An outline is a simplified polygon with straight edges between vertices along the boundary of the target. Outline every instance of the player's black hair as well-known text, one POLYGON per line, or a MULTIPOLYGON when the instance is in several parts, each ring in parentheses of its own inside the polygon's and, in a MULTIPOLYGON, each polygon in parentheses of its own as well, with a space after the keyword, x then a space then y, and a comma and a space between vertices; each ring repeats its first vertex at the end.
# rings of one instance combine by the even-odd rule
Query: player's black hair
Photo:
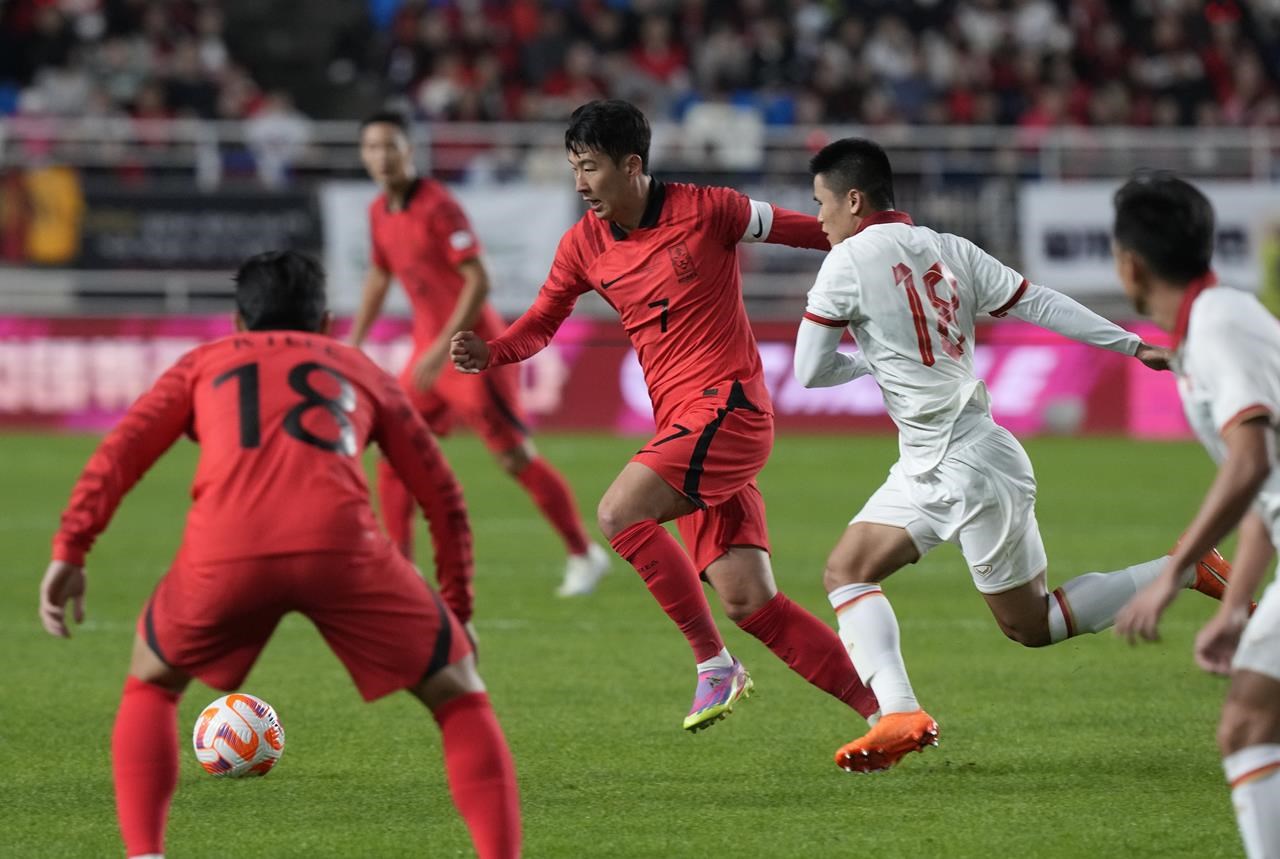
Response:
POLYGON ((855 188, 866 196, 871 206, 878 210, 885 210, 894 208, 893 174, 889 159, 883 148, 871 140, 860 138, 844 138, 826 145, 810 160, 811 175, 824 177, 825 184, 838 195, 843 195, 855 188))
POLYGON ((591 150, 607 154, 619 166, 628 155, 635 154, 640 157, 643 171, 647 172, 651 137, 650 125, 642 112, 629 102, 612 99, 591 101, 580 106, 571 114, 570 123, 565 132, 565 149, 578 155, 591 150))
POLYGON ((1198 188, 1169 172, 1144 170, 1136 173, 1114 195, 1115 218, 1113 234, 1116 244, 1136 253, 1159 278, 1181 286, 1209 272, 1215 237, 1215 216, 1211 203, 1198 188))
POLYGON ((384 110, 366 116, 361 122, 359 131, 361 135, 370 126, 376 124, 388 124, 394 126, 407 137, 409 133, 409 125, 404 115, 396 111, 384 110))
POLYGON ((243 262, 233 277, 236 285, 235 304, 247 330, 296 330, 310 332, 320 331, 327 308, 325 292, 325 273, 320 264, 310 257, 296 250, 262 252, 243 262))

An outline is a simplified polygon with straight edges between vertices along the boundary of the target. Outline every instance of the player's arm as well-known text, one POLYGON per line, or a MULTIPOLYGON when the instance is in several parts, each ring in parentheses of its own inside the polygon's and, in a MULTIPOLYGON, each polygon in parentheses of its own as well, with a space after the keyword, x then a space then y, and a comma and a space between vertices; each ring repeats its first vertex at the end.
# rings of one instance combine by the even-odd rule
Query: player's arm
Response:
POLYGON ((1238 533, 1236 553, 1232 560, 1232 575, 1218 610, 1196 636, 1195 655, 1197 663, 1203 670, 1222 675, 1230 674, 1231 663, 1248 619, 1254 596, 1275 558, 1276 550, 1272 543, 1266 521, 1255 507, 1242 520, 1238 533))
POLYGON ((813 216, 776 206, 767 202, 751 199, 736 191, 726 188, 707 188, 713 203, 713 224, 727 244, 762 242, 806 249, 829 250, 831 246, 817 219, 813 216))
MULTIPOLYGON (((1226 454, 1219 467, 1215 478, 1198 511, 1159 577, 1135 596, 1117 618, 1116 632, 1132 641, 1139 637, 1157 641, 1159 618, 1184 585, 1197 560, 1224 538, 1241 522, 1271 472, 1274 452, 1269 416, 1264 414, 1229 424, 1223 431, 1226 454)), ((1232 587, 1239 589, 1234 599, 1246 598, 1258 584, 1233 581, 1232 587)))
POLYGON ((851 354, 837 351, 845 329, 824 320, 817 320, 806 315, 800 325, 795 346, 794 370, 796 379, 806 388, 829 387, 846 383, 871 372, 870 367, 861 352, 851 354))
POLYGON ((849 254, 842 246, 829 252, 807 297, 806 310, 798 332, 794 360, 794 370, 797 380, 807 388, 836 386, 871 372, 869 364, 861 353, 849 354, 839 352, 838 347, 844 331, 856 314, 858 280, 856 268, 849 254))
POLYGON ((487 343, 472 331, 460 331, 452 337, 450 354, 457 369, 466 373, 477 373, 489 367, 521 362, 545 348, 559 328, 572 312, 579 296, 590 289, 583 275, 572 245, 572 231, 562 238, 549 274, 532 306, 499 337, 487 343))
POLYGON ((1016 302, 1004 312, 1008 315, 1032 323, 1082 343, 1136 357, 1143 344, 1141 338, 1093 312, 1064 294, 1042 286, 1026 282, 1016 302))
POLYGON ((366 274, 362 291, 361 302, 354 320, 349 341, 358 348, 363 344, 373 323, 380 313, 388 293, 391 282, 391 273, 373 263, 366 274))
POLYGON ((473 611, 474 593, 472 584, 474 573, 473 540, 461 487, 434 438, 403 392, 390 376, 383 379, 377 424, 373 438, 426 515, 434 549, 438 584, 441 597, 462 623, 469 622, 473 611))
POLYGON ((122 420, 101 442, 76 482, 53 541, 52 558, 41 586, 40 615, 47 632, 64 638, 69 635, 65 619, 65 604, 73 599, 77 623, 83 620, 84 565, 86 554, 109 523, 124 496, 188 428, 192 419, 190 368, 194 360, 188 355, 171 368, 132 405, 122 420))
POLYGON ((1168 356, 1166 351, 1144 344, 1138 336, 1094 313, 1062 293, 1029 282, 1018 272, 1002 263, 967 240, 952 236, 945 236, 952 250, 966 267, 980 304, 979 310, 998 318, 1013 316, 1082 343, 1136 357, 1154 368, 1165 370, 1168 356))
POLYGON ((421 356, 413 369, 413 383, 421 390, 429 389, 450 357, 452 339, 456 333, 472 328, 479 317, 490 290, 490 284, 485 267, 477 256, 459 263, 458 268, 464 282, 453 310, 434 342, 421 356))

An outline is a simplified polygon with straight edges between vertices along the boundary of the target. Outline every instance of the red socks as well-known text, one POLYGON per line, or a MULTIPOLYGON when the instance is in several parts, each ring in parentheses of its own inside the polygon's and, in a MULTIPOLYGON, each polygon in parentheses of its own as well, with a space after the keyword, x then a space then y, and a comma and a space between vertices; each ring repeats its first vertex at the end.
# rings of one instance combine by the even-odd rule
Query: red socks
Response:
POLYGON ((862 683, 837 633, 811 613, 779 592, 768 603, 739 623, 739 627, 761 641, 794 671, 814 685, 842 701, 865 717, 872 715, 880 707, 874 693, 862 683))
POLYGON ((405 557, 413 561, 414 516, 417 505, 410 493, 385 457, 379 457, 376 468, 378 494, 384 526, 390 539, 405 557))
POLYGON ((469 828, 478 859, 517 859, 521 848, 521 829, 519 799, 514 765, 504 737, 486 693, 461 694, 432 712, 441 730, 446 773, 455 805, 469 828))
POLYGON ((668 616, 676 623, 691 645, 697 662, 703 662, 717 656, 724 646, 713 619, 697 570, 677 541, 652 518, 630 526, 611 540, 612 547, 639 572, 646 586, 668 616))
POLYGON ((178 780, 177 713, 178 694, 130 676, 126 680, 112 735, 112 759, 118 818, 127 856, 163 853, 165 826, 170 803, 178 780))
POLYGON ((569 554, 580 555, 587 551, 588 541, 573 495, 568 485, 561 475, 541 458, 535 458, 515 477, 526 490, 543 515, 563 539, 569 554))

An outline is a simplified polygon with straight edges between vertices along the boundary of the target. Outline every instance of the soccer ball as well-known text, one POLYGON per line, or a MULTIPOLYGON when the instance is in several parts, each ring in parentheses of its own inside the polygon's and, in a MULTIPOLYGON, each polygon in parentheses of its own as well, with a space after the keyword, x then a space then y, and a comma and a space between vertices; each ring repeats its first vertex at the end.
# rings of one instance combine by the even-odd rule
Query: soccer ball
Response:
POLYGON ((244 693, 234 693, 216 699, 202 711, 196 721, 193 733, 193 744, 196 756, 204 769, 213 776, 235 778, 266 775, 282 756, 285 740, 284 731, 273 708, 262 700, 244 693))

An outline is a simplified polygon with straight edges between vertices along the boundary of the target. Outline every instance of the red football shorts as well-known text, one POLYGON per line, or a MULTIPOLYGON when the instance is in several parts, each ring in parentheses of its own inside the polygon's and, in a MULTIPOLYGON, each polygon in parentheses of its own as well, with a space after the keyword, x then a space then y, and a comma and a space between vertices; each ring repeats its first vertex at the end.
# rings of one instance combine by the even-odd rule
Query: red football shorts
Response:
POLYGON ((488 369, 478 374, 463 374, 448 362, 430 389, 423 391, 417 389, 412 382, 412 370, 423 350, 417 350, 398 379, 411 401, 436 435, 446 436, 453 427, 455 419, 460 420, 472 429, 490 450, 500 453, 520 447, 529 434, 525 418, 519 404, 519 366, 505 365, 488 369))
POLYGON ((754 479, 770 456, 774 434, 772 415, 761 412, 749 403, 736 382, 728 389, 705 397, 670 420, 631 460, 647 466, 700 509, 677 520, 677 526, 695 565, 701 572, 731 546, 754 546, 769 551, 764 504, 754 479))
POLYGON ((194 676, 213 688, 230 691, 240 687, 282 616, 293 610, 308 616, 347 670, 366 701, 412 686, 473 651, 464 629, 413 566, 388 544, 368 553, 283 555, 216 563, 188 563, 180 556, 159 583, 139 618, 138 631, 164 663, 194 676))

